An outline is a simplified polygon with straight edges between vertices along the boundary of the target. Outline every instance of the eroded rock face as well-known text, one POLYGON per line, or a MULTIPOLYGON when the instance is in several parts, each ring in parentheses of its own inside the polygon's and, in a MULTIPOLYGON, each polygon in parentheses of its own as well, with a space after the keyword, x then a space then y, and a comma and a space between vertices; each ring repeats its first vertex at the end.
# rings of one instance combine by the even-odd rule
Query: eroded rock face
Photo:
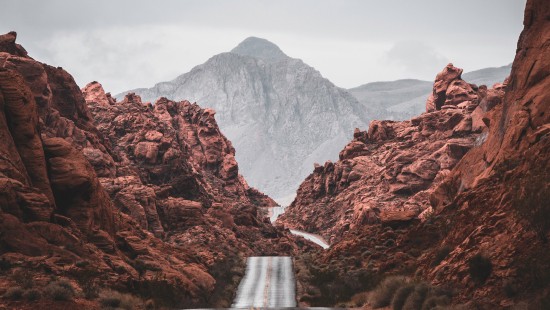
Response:
MULTIPOLYGON (((421 190, 413 195, 417 202, 422 202, 428 207, 419 216, 414 208, 387 208, 386 216, 403 219, 411 212, 412 216, 420 219, 397 227, 390 222, 384 223, 383 211, 366 213, 373 221, 350 228, 329 251, 312 260, 326 262, 338 274, 337 278, 361 274, 369 276, 395 274, 407 274, 441 286, 452 287, 456 294, 452 299, 452 303, 465 303, 472 308, 501 309, 527 306, 533 309, 544 309, 548 298, 548 273, 550 257, 548 242, 550 235, 548 200, 550 196, 550 118, 548 114, 550 100, 547 89, 550 85, 550 27, 550 2, 541 0, 529 0, 526 7, 524 24, 510 78, 502 84, 497 84, 490 90, 480 86, 477 91, 478 103, 473 112, 467 113, 471 109, 450 108, 424 114, 412 120, 411 125, 427 117, 449 113, 442 122, 447 124, 456 123, 452 127, 453 135, 463 132, 460 139, 473 137, 464 129, 478 130, 485 127, 474 144, 454 143, 455 136, 445 141, 433 141, 433 145, 449 144, 446 149, 448 159, 431 161, 437 152, 435 147, 429 156, 419 160, 413 157, 387 156, 392 161, 383 163, 390 168, 401 162, 406 163, 398 175, 409 184, 417 185, 419 180, 431 179, 437 163, 440 167, 428 190, 421 190), (456 112, 464 113, 465 118, 452 120, 456 112), (480 280, 480 269, 487 273, 480 280), (463 122, 469 115, 472 119, 470 123, 463 122)), ((372 179, 387 179, 386 172, 371 173, 332 195, 321 192, 318 199, 313 197, 311 187, 320 183, 315 180, 335 178, 334 173, 320 174, 324 169, 318 168, 302 186, 303 191, 295 202, 294 208, 307 211, 302 202, 309 201, 318 209, 329 213, 356 200, 359 194, 369 195, 370 191, 362 192, 357 190, 363 186, 378 193, 374 199, 381 197, 399 201, 381 190, 368 187, 372 179)), ((377 139, 396 139, 401 131, 384 128, 382 121, 376 125, 377 139)), ((309 225, 314 228, 306 214, 307 223, 291 218, 287 219, 288 225, 309 225)), ((441 85, 447 83, 445 95, 453 83, 440 74, 441 85)), ((448 67, 445 71, 455 80, 458 71, 448 67)), ((395 154, 399 148, 392 144, 385 152, 395 154)), ((375 145, 369 155, 374 158, 380 148, 375 145)), ((342 221, 337 221, 324 227, 338 227, 342 221)), ((347 220, 357 211, 348 208, 347 220)), ((342 167, 348 155, 344 152, 344 159, 339 162, 342 167)), ((438 102, 447 102, 446 98, 438 98, 438 102)), ((414 150, 414 143, 407 148, 414 150)), ((383 189, 385 182, 378 182, 383 189)))
POLYGON ((482 91, 459 79, 462 69, 449 65, 438 75, 434 84, 434 93, 439 95, 438 100, 444 104, 443 109, 423 114, 410 120, 401 122, 387 121, 372 121, 367 131, 356 130, 353 140, 340 152, 340 159, 337 163, 328 162, 323 166, 316 166, 313 172, 300 187, 295 201, 280 219, 284 225, 320 234, 332 242, 340 240, 345 233, 363 225, 377 223, 396 225, 420 219, 420 215, 431 208, 429 198, 436 185, 444 179, 463 156, 479 142, 480 135, 487 128, 481 120, 494 105, 484 104, 485 110, 478 106, 479 99, 485 100, 489 91, 493 97, 487 101, 498 101, 495 97, 504 95, 503 90, 482 91))
POLYGON ((37 286, 46 285, 49 279, 44 270, 55 276, 81 279, 88 276, 95 286, 125 288, 171 307, 200 305, 218 298, 230 298, 219 294, 228 284, 223 281, 233 276, 229 268, 220 267, 239 256, 287 253, 295 248, 294 242, 261 218, 257 207, 274 204, 273 200, 249 187, 239 173, 231 144, 219 131, 212 111, 187 102, 160 101, 154 106, 141 102, 138 96, 130 95, 118 103, 96 82, 87 86, 83 94, 67 71, 43 64, 27 56, 23 48, 15 43, 15 32, 0 36, 0 242, 0 260, 13 269, 0 275, 2 295, 8 285, 14 285, 11 273, 21 270, 29 271, 37 286), (164 295, 162 299, 151 287, 159 288, 164 295))
POLYGON ((476 85, 467 83, 461 77, 463 69, 455 67, 454 65, 450 63, 439 73, 437 74, 433 88, 433 92, 428 99, 426 103, 426 112, 431 112, 443 109, 451 109, 456 107, 473 110, 479 103, 478 88, 476 85))

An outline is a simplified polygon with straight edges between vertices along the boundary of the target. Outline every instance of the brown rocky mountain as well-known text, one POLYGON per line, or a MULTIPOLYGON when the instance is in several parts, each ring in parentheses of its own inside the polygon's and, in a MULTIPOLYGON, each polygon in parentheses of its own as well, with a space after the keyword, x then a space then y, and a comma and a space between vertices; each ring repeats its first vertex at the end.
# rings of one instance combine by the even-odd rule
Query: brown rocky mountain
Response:
MULTIPOLYGON (((372 289, 381 277, 400 273, 427 284, 403 284, 400 295, 411 294, 412 303, 424 300, 429 294, 446 289, 448 293, 430 301, 433 307, 439 302, 462 303, 465 309, 547 309, 550 305, 550 252, 549 248, 550 150, 550 98, 547 91, 550 86, 550 2, 542 0, 529 0, 526 7, 524 25, 510 77, 506 83, 489 90, 469 84, 461 79, 461 70, 449 65, 438 75, 424 114, 405 122, 378 121, 371 123, 368 132, 357 131, 353 141, 340 153, 340 161, 318 166, 300 187, 297 197, 281 220, 284 225, 316 232, 335 242, 329 251, 303 258, 299 272, 301 303, 306 304, 323 304, 348 300, 354 293, 372 289), (328 299, 326 292, 333 292, 328 299)), ((375 291, 368 298, 372 307, 377 305, 375 291)))
POLYGON ((242 268, 241 256, 286 253, 296 247, 282 232, 263 220, 258 207, 274 205, 271 199, 248 186, 239 174, 232 145, 221 133, 214 118, 214 112, 185 101, 175 102, 160 98, 154 107, 142 104, 138 96, 128 95, 122 102, 116 102, 95 82, 80 90, 68 72, 33 60, 21 46, 15 43, 15 32, 0 36, 0 187, 0 294, 14 294, 18 288, 48 296, 33 302, 0 300, 0 305, 10 308, 98 308, 97 301, 87 298, 106 288, 131 293, 158 305, 174 306, 227 305, 242 268), (69 301, 52 301, 59 290, 76 292, 76 299, 69 301))
POLYGON ((372 121, 367 132, 356 129, 354 138, 340 153, 340 159, 337 163, 327 162, 322 166, 317 165, 312 173, 299 188, 296 199, 281 217, 280 222, 288 226, 320 234, 332 243, 339 241, 346 233, 364 225, 379 223, 398 226, 402 222, 407 223, 432 212, 429 199, 432 192, 464 155, 483 139, 482 133, 488 130, 483 119, 490 110, 503 99, 504 87, 501 83, 488 90, 486 86, 476 86, 461 79, 462 70, 450 64, 437 76, 434 86, 434 95, 428 99, 427 112, 408 121, 372 121), (437 109, 432 107, 435 95, 438 101, 437 109))

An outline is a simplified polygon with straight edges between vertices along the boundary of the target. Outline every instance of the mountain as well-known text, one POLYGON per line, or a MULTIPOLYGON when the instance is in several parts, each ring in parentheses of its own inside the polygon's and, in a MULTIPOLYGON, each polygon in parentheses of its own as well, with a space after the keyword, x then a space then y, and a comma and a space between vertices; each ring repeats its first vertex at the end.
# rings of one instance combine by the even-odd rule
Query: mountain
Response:
POLYGON ((344 146, 356 127, 366 128, 369 111, 359 104, 356 99, 345 90, 337 87, 317 71, 300 60, 288 57, 274 44, 264 39, 249 37, 230 52, 218 54, 172 81, 159 83, 148 89, 142 88, 129 91, 140 95, 144 101, 153 101, 162 96, 175 100, 186 99, 214 109, 216 113, 216 119, 225 135, 233 142, 241 172, 251 185, 260 189, 283 203, 291 200, 300 181, 306 177, 314 163, 337 159, 339 150, 344 146))
MULTIPOLYGON (((405 79, 393 81, 368 83, 348 90, 364 107, 369 108, 372 112, 371 119, 405 120, 424 112, 426 100, 430 94, 432 89, 432 82, 412 79, 405 79)), ((493 68, 486 68, 466 73, 462 76, 464 80, 477 85, 486 85, 490 87, 496 83, 502 83, 509 76, 511 68, 511 65, 493 68)))

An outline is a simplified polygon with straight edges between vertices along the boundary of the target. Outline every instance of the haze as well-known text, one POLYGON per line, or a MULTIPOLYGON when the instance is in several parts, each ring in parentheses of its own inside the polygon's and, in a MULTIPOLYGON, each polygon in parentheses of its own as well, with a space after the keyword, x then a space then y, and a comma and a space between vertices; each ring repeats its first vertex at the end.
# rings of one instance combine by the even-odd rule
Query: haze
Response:
POLYGON ((275 43, 289 56, 302 59, 337 85, 347 88, 374 81, 413 78, 432 80, 446 63, 451 62, 469 71, 486 67, 507 65, 513 61, 518 36, 522 28, 524 0, 450 1, 433 0, 415 1, 325 1, 315 0, 293 1, 221 1, 112 1, 100 0, 91 2, 2 0, 0 14, 0 33, 17 30, 19 43, 26 47, 32 57, 53 65, 63 67, 72 73, 80 87, 93 80, 100 81, 108 91, 114 93, 138 87, 149 87, 160 81, 170 80, 219 53, 229 51, 248 36, 255 36, 265 38, 275 43))

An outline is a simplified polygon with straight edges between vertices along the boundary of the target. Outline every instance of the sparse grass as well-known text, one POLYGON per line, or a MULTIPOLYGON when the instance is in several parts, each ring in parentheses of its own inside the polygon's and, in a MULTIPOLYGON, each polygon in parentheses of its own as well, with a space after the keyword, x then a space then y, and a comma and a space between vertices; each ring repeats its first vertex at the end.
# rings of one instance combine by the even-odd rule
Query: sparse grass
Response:
POLYGON ((376 289, 372 292, 371 299, 371 303, 373 307, 377 308, 389 306, 392 301, 394 295, 399 288, 407 284, 407 278, 400 276, 392 276, 383 280, 376 289))
POLYGON ((434 308, 438 307, 442 308, 450 304, 450 297, 449 297, 445 295, 442 295, 438 296, 431 296, 426 299, 423 304, 421 309, 424 310, 434 309, 434 308))
POLYGON ((99 294, 99 301, 102 306, 106 308, 125 309, 129 310, 138 308, 144 304, 142 300, 134 295, 123 293, 108 289, 104 289, 99 294))
POLYGON ((33 275, 30 270, 24 269, 18 269, 13 273, 12 278, 16 284, 17 283, 22 289, 27 289, 31 288, 34 284, 33 279, 34 281, 33 275))
POLYGON ((351 299, 351 305, 354 307, 361 307, 367 302, 368 298, 368 293, 366 292, 361 292, 363 293, 358 293, 354 295, 351 299))
POLYGON ((489 259, 480 253, 476 254, 476 255, 469 259, 468 263, 470 276, 471 276, 472 280, 478 284, 483 284, 491 274, 492 270, 492 265, 489 259))
POLYGON ((36 289, 28 289, 30 290, 26 290, 23 294, 24 299, 25 299, 29 301, 35 301, 40 299, 42 295, 40 291, 36 289))
POLYGON ((394 310, 423 310, 434 309, 446 306, 450 304, 452 296, 451 291, 440 287, 434 287, 422 282, 418 283, 411 282, 406 278, 393 276, 385 279, 372 293, 370 303, 374 308, 378 308, 390 306, 394 310))
POLYGON ((406 285, 399 288, 395 293, 392 300, 391 305, 393 310, 402 310, 405 303, 409 295, 413 292, 415 288, 413 284, 409 284, 411 285, 406 285))
POLYGON ((17 287, 12 287, 7 290, 2 297, 5 299, 12 300, 21 300, 23 297, 24 290, 20 287, 16 286, 17 287))
POLYGON ((58 280, 50 283, 46 286, 44 290, 47 296, 55 300, 60 301, 65 301, 74 299, 75 292, 73 287, 71 283, 66 280, 58 280))
POLYGON ((414 291, 408 296, 404 304, 402 309, 405 310, 418 310, 422 309, 422 306, 428 295, 430 288, 429 286, 423 283, 418 283, 415 287, 414 291))

